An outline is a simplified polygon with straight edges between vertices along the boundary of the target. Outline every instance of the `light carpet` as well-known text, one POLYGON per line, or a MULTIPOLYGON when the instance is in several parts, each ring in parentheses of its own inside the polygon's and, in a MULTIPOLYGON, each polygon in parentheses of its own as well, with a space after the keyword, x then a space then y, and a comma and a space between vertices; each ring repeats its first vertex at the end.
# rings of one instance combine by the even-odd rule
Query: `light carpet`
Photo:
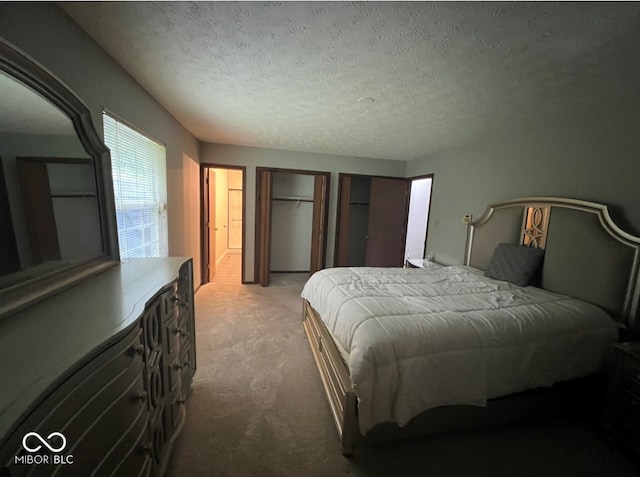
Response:
POLYGON ((361 446, 349 460, 341 455, 338 437, 302 325, 302 303, 299 295, 306 276, 302 274, 272 274, 272 286, 265 288, 255 285, 241 285, 239 280, 213 282, 202 287, 196 295, 196 322, 197 366, 192 393, 187 402, 187 416, 184 428, 176 443, 167 475, 174 477, 281 477, 384 476, 472 477, 479 476, 638 477, 639 467, 601 437, 595 425, 578 421, 550 421, 361 446))

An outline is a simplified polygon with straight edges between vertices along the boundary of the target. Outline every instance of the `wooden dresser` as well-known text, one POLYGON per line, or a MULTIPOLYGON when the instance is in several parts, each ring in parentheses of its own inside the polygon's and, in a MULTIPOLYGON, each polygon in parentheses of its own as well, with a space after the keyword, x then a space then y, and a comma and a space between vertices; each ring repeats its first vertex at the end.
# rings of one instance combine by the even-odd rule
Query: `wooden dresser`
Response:
POLYGON ((626 448, 640 458, 640 342, 627 342, 615 346, 609 377, 609 387, 603 427, 606 434, 610 439, 626 448))
POLYGON ((0 476, 160 476, 164 474, 173 444, 185 420, 185 403, 196 367, 192 260, 180 258, 135 259, 108 270, 7 319, 0 323, 0 364, 2 371, 2 385, 0 389, 0 476))

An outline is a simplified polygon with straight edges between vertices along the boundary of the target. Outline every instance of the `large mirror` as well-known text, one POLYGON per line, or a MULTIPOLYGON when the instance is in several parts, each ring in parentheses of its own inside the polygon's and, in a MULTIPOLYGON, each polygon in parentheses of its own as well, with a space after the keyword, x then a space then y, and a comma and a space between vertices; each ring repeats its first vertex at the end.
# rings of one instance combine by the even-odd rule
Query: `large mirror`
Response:
POLYGON ((75 95, 41 67, 7 43, 0 41, 0 318, 5 317, 108 267, 117 264, 118 256, 108 149, 103 145, 92 125, 89 111, 75 95))

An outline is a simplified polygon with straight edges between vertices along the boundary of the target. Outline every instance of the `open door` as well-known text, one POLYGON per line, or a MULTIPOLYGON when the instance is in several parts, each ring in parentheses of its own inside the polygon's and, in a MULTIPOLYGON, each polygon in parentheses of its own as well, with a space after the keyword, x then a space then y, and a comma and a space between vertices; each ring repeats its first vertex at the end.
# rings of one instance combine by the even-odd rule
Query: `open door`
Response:
POLYGON ((431 197, 431 188, 433 180, 433 175, 429 175, 411 179, 409 206, 405 246, 405 260, 414 259, 422 259, 425 255, 428 225, 431 197))
POLYGON ((409 188, 410 183, 404 179, 371 177, 371 186, 369 216, 369 223, 367 239, 367 251, 366 266, 377 267, 398 267, 403 265, 406 228, 408 210, 409 188))
POLYGON ((349 212, 350 208, 351 186, 351 176, 340 176, 339 183, 338 213, 335 250, 334 265, 338 267, 348 265, 349 212))
POLYGON ((326 250, 326 231, 324 226, 327 222, 328 218, 328 211, 326 205, 327 182, 328 178, 326 175, 316 175, 314 179, 314 189, 313 206, 312 239, 310 269, 310 275, 321 269, 325 268, 326 250))
POLYGON ((258 213, 257 222, 257 240, 256 244, 257 248, 257 281, 260 285, 265 287, 269 285, 270 279, 271 231, 271 210, 272 189, 273 185, 272 178, 272 171, 264 169, 257 169, 258 197, 257 196, 258 205, 257 209, 258 213))
POLYGON ((202 216, 203 220, 202 253, 202 284, 209 283, 215 275, 215 259, 216 257, 215 250, 215 174, 208 167, 203 167, 201 175, 202 179, 202 216))

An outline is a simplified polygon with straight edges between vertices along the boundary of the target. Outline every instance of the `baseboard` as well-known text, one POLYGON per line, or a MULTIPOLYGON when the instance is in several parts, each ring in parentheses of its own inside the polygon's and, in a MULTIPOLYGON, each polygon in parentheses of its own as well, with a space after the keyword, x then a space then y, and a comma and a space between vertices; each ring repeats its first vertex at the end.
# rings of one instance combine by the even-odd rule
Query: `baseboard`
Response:
POLYGON ((216 260, 216 269, 222 261, 226 256, 228 252, 228 250, 224 250, 226 251, 221 255, 219 259, 216 260))

